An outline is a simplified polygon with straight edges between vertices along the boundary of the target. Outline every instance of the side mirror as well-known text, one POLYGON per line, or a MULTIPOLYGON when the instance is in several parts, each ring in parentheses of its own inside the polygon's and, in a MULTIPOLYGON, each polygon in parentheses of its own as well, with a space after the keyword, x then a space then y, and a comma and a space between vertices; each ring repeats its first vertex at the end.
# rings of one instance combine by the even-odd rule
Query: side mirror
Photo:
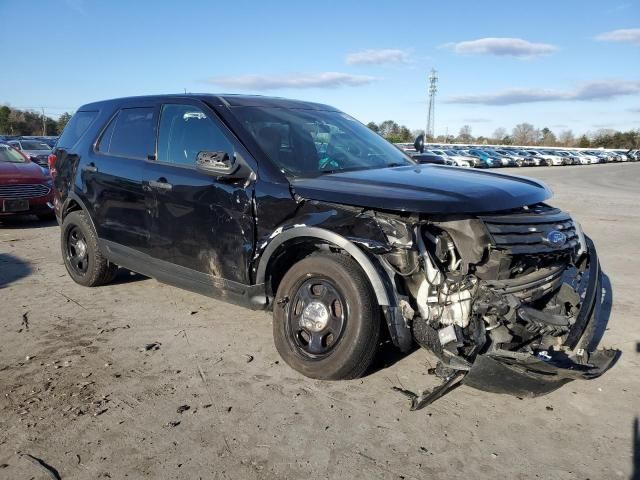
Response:
POLYGON ((424 136, 422 135, 418 135, 415 140, 414 145, 415 150, 421 153, 424 153, 424 136))
POLYGON ((198 153, 196 161, 196 169, 201 172, 215 176, 233 176, 239 169, 240 165, 236 160, 235 155, 230 157, 229 154, 223 151, 202 151, 198 153))

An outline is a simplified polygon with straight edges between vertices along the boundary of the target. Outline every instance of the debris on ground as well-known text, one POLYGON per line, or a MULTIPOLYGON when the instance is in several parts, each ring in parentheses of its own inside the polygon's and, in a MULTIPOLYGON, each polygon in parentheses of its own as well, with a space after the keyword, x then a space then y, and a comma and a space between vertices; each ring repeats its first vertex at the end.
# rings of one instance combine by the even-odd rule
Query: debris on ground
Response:
POLYGON ((182 405, 177 408, 177 413, 180 414, 181 414, 189 410, 190 410, 191 407, 188 405, 182 405))
POLYGON ((27 459, 35 465, 40 467, 45 470, 51 479, 56 480, 61 480, 61 476, 56 469, 41 459, 27 453, 22 453, 18 452, 19 456, 27 459))
POLYGON ((28 317, 29 311, 22 313, 22 318, 21 327, 18 331, 18 333, 20 333, 24 330, 29 332, 29 319, 28 317))
POLYGON ((161 345, 161 343, 159 342, 151 342, 153 343, 145 344, 144 347, 144 351, 152 351, 159 350, 161 345))
POLYGON ((172 421, 167 423, 167 426, 172 427, 177 427, 182 422, 178 421, 172 421))
POLYGON ((449 378, 445 379, 442 384, 434 388, 433 390, 425 392, 419 395, 409 390, 394 386, 393 385, 392 390, 396 391, 408 397, 411 401, 410 411, 419 410, 431 404, 446 394, 458 387, 466 372, 459 371, 455 371, 449 378))
POLYGON ((101 328, 98 332, 99 335, 105 333, 111 333, 119 329, 129 329, 131 325, 127 324, 123 326, 112 327, 108 328, 101 328))
POLYGON ((244 357, 246 357, 246 363, 250 363, 254 360, 254 356, 249 354, 243 354, 244 357))

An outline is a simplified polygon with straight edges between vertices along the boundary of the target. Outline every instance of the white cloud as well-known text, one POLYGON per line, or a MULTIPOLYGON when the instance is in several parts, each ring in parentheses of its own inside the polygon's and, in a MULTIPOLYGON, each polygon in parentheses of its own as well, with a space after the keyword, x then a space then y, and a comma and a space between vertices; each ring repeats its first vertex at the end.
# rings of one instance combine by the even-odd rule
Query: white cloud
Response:
POLYGON ((360 86, 372 83, 375 79, 375 77, 355 75, 337 72, 320 72, 322 73, 275 75, 247 75, 215 77, 204 80, 207 83, 224 87, 248 90, 304 89, 313 88, 335 88, 347 86, 360 86))
POLYGON ((496 93, 452 96, 445 99, 445 103, 494 105, 494 106, 541 102, 603 100, 621 96, 640 94, 640 80, 599 80, 582 84, 571 90, 557 90, 526 88, 519 88, 504 90, 496 93))
POLYGON ((353 52, 346 55, 346 63, 352 65, 373 64, 377 65, 384 64, 408 63, 409 59, 409 55, 406 51, 398 49, 368 49, 363 51, 353 52))
POLYGON ((486 54, 500 56, 509 56, 523 58, 528 58, 537 56, 546 55, 553 53, 558 48, 553 45, 542 43, 533 43, 522 39, 514 38, 490 38, 492 37, 454 43, 449 43, 442 46, 450 48, 455 52, 461 54, 486 54))
POLYGON ((603 41, 626 42, 640 45, 640 28, 635 28, 633 29, 620 29, 602 33, 594 37, 598 40, 603 41))

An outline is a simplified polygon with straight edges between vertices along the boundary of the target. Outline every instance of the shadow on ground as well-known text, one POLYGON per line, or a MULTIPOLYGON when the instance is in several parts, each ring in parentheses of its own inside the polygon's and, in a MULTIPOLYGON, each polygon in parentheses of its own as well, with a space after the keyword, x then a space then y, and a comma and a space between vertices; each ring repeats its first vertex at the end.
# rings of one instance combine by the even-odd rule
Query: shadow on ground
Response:
POLYGON ((149 278, 140 274, 128 270, 123 268, 120 268, 115 278, 109 285, 121 285, 146 280, 149 278))
POLYGON ((25 215, 23 216, 15 216, 0 218, 0 229, 8 230, 15 229, 25 229, 40 228, 56 226, 57 224, 56 219, 41 220, 32 215, 25 215))
POLYGON ((28 276, 32 273, 32 269, 28 262, 12 254, 0 253, 0 289, 4 288, 14 282, 28 276))

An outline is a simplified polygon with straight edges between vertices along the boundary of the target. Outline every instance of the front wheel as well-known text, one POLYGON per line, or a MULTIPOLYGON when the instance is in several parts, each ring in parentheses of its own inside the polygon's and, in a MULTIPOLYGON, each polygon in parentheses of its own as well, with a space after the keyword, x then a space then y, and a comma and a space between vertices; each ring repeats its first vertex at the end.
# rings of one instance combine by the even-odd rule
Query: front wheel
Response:
POLYGON ((368 279, 358 264, 350 257, 340 254, 320 254, 308 257, 295 264, 284 276, 278 288, 274 310, 273 333, 276 348, 283 359, 289 366, 308 377, 328 380, 351 379, 362 376, 370 366, 375 356, 380 330, 380 310, 368 279))

